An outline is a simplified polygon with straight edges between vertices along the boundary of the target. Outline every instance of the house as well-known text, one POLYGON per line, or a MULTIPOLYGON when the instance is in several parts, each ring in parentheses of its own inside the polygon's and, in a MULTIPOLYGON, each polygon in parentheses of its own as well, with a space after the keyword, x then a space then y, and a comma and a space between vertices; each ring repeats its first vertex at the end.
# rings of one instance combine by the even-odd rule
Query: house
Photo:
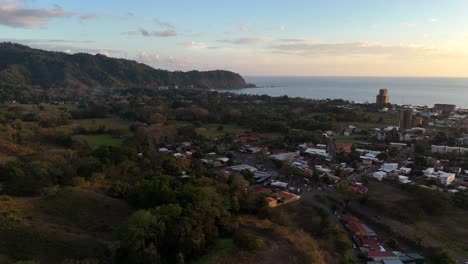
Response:
POLYGON ((236 172, 240 172, 246 170, 248 170, 253 173, 257 171, 259 171, 254 167, 249 165, 243 164, 239 165, 237 165, 229 167, 229 169, 236 172))
POLYGON ((291 161, 295 159, 299 154, 295 152, 287 152, 289 153, 284 153, 272 155, 270 155, 270 159, 280 161, 291 161))
POLYGON ((403 174, 406 175, 410 174, 412 170, 411 168, 405 167, 401 167, 398 171, 398 172, 403 174))
POLYGON ((255 172, 254 173, 253 178, 255 179, 257 183, 261 183, 265 181, 271 177, 267 172, 257 171, 255 172))
POLYGON ((455 177, 456 177, 455 173, 449 173, 442 171, 435 171, 435 169, 433 168, 428 168, 422 172, 425 174, 423 175, 429 178, 434 178, 439 180, 441 184, 446 186, 450 185, 454 180, 455 182, 455 177))
POLYGON ((325 149, 317 148, 307 148, 305 151, 305 153, 312 155, 328 158, 330 157, 325 149))
POLYGON ((398 176, 398 179, 400 183, 404 184, 408 184, 412 182, 407 176, 398 176))
POLYGON ((398 168, 398 164, 396 163, 385 163, 381 166, 380 170, 383 171, 387 173, 391 173, 397 170, 398 168))
POLYGON ((229 158, 225 157, 219 157, 221 158, 217 158, 216 161, 218 161, 222 163, 222 164, 226 164, 229 160, 229 158))
MULTIPOLYGON (((383 261, 387 261, 388 264, 389 263, 388 260, 395 260, 399 261, 399 259, 393 252, 389 251, 372 251, 367 253, 368 258, 372 260, 373 261, 382 261, 380 262, 385 263, 387 262, 383 262, 383 261)), ((401 264, 401 261, 400 262, 401 264)))
POLYGON ((159 147, 158 152, 162 153, 166 153, 170 152, 170 150, 166 148, 160 148, 159 147))
POLYGON ((289 184, 284 182, 278 181, 274 181, 270 184, 273 188, 274 187, 281 189, 286 189, 288 185, 289 184))
POLYGON ((278 205, 277 201, 278 200, 272 197, 267 197, 265 198, 269 207, 276 207, 278 205))
POLYGON ((336 153, 348 154, 352 152, 352 143, 335 143, 335 149, 336 153))
POLYGON ((380 181, 387 176, 387 173, 383 171, 376 171, 378 172, 374 172, 372 176, 374 178, 380 181))

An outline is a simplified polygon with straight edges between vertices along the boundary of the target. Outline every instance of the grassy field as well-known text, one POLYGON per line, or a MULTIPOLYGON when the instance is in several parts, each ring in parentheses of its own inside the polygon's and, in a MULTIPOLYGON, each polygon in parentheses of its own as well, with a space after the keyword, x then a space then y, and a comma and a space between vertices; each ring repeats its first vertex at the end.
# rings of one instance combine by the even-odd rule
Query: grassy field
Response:
POLYGON ((232 254, 214 257, 207 261, 201 263, 224 264, 240 263, 247 264, 256 264, 260 263, 265 264, 281 263, 300 264, 322 264, 326 263, 322 258, 321 253, 318 248, 317 242, 302 230, 292 229, 275 224, 268 220, 261 220, 253 216, 243 215, 240 220, 240 229, 245 230, 254 234, 263 240, 264 246, 259 250, 255 252, 248 252, 240 250, 236 251, 232 254))
POLYGON ((68 189, 43 197, 16 198, 5 196, 0 196, 0 238, 0 254, 19 260, 29 260, 34 258, 42 263, 60 263, 65 259, 79 259, 92 256, 97 257, 104 255, 110 242, 116 239, 116 230, 131 212, 131 208, 124 202, 93 191, 76 189, 68 189))
MULTIPOLYGON (((416 219, 413 223, 405 224, 409 227, 421 234, 433 238, 449 248, 468 256, 468 211, 459 209, 452 206, 448 206, 443 214, 439 215, 427 215, 421 218, 416 219)), ((416 198, 409 191, 403 190, 397 186, 380 182, 370 181, 369 188, 369 195, 378 201, 378 208, 387 208, 381 212, 386 213, 392 210, 398 210, 400 214, 410 217, 415 214, 415 206, 411 201, 416 198)))
POLYGON ((237 247, 232 239, 219 239, 210 251, 202 257, 194 262, 192 263, 195 264, 208 264, 213 263, 214 260, 218 258, 231 255, 238 251, 237 247))
MULTIPOLYGON (((242 133, 250 130, 234 124, 202 124, 201 126, 196 128, 196 132, 201 135, 206 137, 213 138, 221 137, 226 134, 231 134, 242 133), (222 129, 220 131, 220 127, 221 125, 222 129)), ((175 124, 177 128, 178 127, 189 126, 193 126, 193 123, 184 121, 169 121, 168 124, 175 124)))
POLYGON ((111 135, 105 134, 101 134, 103 135, 82 135, 78 136, 81 137, 85 139, 88 143, 91 148, 97 148, 101 146, 121 146, 125 140, 125 138, 121 137, 115 137, 111 135))
POLYGON ((129 130, 130 123, 127 121, 121 119, 115 118, 97 118, 95 119, 85 119, 73 120, 71 126, 74 126, 79 125, 87 129, 97 129, 101 126, 104 126, 109 129, 125 130, 129 130))

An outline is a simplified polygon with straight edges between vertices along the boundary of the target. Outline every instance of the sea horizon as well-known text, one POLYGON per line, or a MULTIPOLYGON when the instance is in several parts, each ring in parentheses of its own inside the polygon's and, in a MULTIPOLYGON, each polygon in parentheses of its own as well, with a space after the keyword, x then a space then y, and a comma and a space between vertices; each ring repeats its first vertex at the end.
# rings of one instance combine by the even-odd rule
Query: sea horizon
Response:
POLYGON ((463 108, 468 108, 468 77, 396 77, 374 76, 366 77, 362 76, 251 76, 243 76, 248 83, 256 84, 257 88, 230 89, 226 91, 237 93, 277 96, 284 96, 299 97, 313 99, 340 99, 364 103, 371 103, 375 102, 375 97, 380 89, 388 89, 390 98, 390 103, 402 105, 426 106, 431 106, 435 104, 454 104, 458 107, 463 108))

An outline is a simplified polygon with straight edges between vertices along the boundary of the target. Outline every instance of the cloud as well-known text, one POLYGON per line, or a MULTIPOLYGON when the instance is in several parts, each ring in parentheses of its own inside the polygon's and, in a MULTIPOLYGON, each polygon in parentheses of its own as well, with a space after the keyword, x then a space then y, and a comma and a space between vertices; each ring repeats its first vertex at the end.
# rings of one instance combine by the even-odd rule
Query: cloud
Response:
POLYGON ((163 28, 171 29, 175 29, 175 26, 167 22, 165 22, 161 21, 156 18, 154 20, 157 25, 163 28))
POLYGON ((428 21, 432 23, 436 23, 440 21, 438 18, 430 18, 428 21))
POLYGON ((251 23, 247 22, 242 24, 238 27, 232 30, 231 30, 224 32, 225 34, 230 35, 235 35, 243 32, 248 30, 248 29, 251 25, 251 23))
POLYGON ((421 38, 425 39, 428 38, 429 38, 429 34, 423 33, 422 35, 421 33, 421 38))
POLYGON ((32 44, 50 44, 63 43, 63 44, 67 43, 86 44, 95 43, 95 41, 89 40, 77 40, 57 39, 22 39, 4 38, 0 38, 0 42, 15 42, 27 45, 32 44))
POLYGON ((137 31, 124 32, 123 34, 131 36, 140 35, 144 37, 173 37, 178 35, 176 31, 173 29, 169 29, 161 31, 153 31, 151 32, 143 28, 141 28, 137 31))
POLYGON ((265 43, 271 40, 268 38, 249 38, 245 37, 247 38, 234 38, 218 40, 218 42, 222 42, 231 44, 240 45, 257 45, 265 43))
POLYGON ((107 57, 111 57, 110 53, 108 53, 110 52, 106 50, 102 50, 98 53, 101 55, 103 55, 107 57))
POLYGON ((294 38, 287 38, 283 39, 279 39, 279 41, 284 42, 296 43, 299 42, 306 42, 307 40, 308 39, 294 38))
POLYGON ((324 57, 355 57, 376 56, 390 58, 406 59, 410 57, 418 57, 422 58, 426 56, 438 55, 442 55, 441 51, 431 47, 412 45, 386 45, 378 43, 361 42, 349 43, 304 43, 284 43, 268 46, 273 52, 282 54, 303 56, 324 57))
POLYGON ((416 23, 408 22, 401 22, 400 24, 401 26, 410 27, 416 27, 417 25, 416 23))
POLYGON ((8 1, 4 0, 0 0, 0 24, 11 27, 22 27, 26 28, 38 26, 45 24, 50 20, 56 18, 72 17, 76 15, 76 13, 63 10, 60 6, 56 5, 51 8, 28 8, 23 5, 21 1, 16 0, 8 1))
POLYGON ((173 56, 164 56, 157 53, 153 53, 153 54, 145 52, 140 52, 132 59, 134 59, 142 63, 146 64, 155 68, 160 68, 164 69, 175 70, 190 69, 194 67, 194 63, 193 63, 186 59, 173 56))
POLYGON ((123 21, 129 20, 135 18, 135 17, 134 13, 130 12, 127 12, 125 15, 120 17, 120 20, 125 20, 123 21))
POLYGON ((96 19, 99 17, 95 14, 83 14, 78 17, 82 20, 91 20, 96 19))
POLYGON ((184 44, 182 45, 188 48, 196 49, 200 49, 207 48, 207 45, 205 43, 193 41, 191 41, 189 42, 182 43, 184 44))
POLYGON ((280 31, 282 31, 286 30, 286 26, 284 25, 280 25, 279 28, 280 31))

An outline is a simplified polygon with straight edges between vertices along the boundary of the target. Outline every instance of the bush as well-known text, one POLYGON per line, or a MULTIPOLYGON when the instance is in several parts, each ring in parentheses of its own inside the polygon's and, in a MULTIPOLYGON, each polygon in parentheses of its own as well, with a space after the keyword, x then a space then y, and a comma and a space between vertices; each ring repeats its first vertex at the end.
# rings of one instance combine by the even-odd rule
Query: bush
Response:
POLYGON ((251 251, 257 251, 261 249, 264 245, 264 243, 263 239, 256 235, 250 232, 246 231, 239 231, 235 233, 234 237, 234 241, 238 247, 244 250, 251 251))

